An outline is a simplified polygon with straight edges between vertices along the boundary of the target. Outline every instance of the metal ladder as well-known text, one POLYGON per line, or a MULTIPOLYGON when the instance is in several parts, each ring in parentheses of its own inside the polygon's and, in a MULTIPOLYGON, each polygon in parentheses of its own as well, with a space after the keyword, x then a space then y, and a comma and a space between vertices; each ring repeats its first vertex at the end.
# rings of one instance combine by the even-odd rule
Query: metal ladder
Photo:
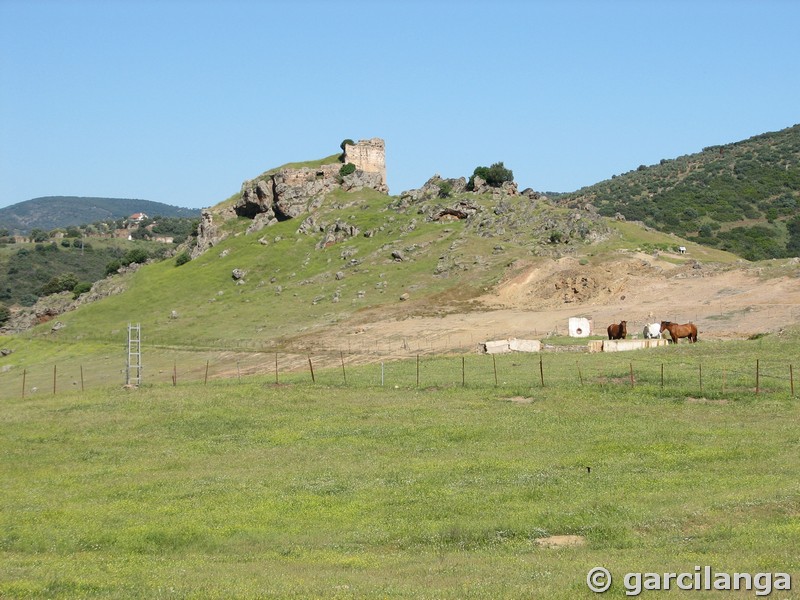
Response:
POLYGON ((126 379, 126 385, 131 386, 139 386, 141 382, 141 373, 142 369, 141 358, 141 332, 140 323, 135 325, 129 324, 128 327, 127 350, 126 379))

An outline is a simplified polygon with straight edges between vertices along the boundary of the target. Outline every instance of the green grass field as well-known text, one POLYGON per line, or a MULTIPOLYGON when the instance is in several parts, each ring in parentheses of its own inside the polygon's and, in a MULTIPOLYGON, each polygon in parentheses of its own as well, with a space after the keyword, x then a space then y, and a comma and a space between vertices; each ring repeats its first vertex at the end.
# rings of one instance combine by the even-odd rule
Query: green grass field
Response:
MULTIPOLYGON (((621 575, 628 572, 693 572, 696 565, 731 572, 785 572, 800 577, 800 432, 800 404, 788 391, 788 377, 778 378, 800 346, 800 338, 793 334, 750 341, 685 345, 650 352, 601 355, 543 354, 547 380, 540 387, 537 356, 499 356, 496 387, 491 357, 465 356, 471 380, 460 386, 461 356, 425 358, 417 388, 415 360, 386 364, 387 385, 380 387, 375 365, 348 368, 345 386, 340 368, 320 369, 314 385, 304 371, 286 373, 277 387, 269 375, 168 384, 150 383, 135 391, 118 385, 27 396, 5 395, 0 406, 0 503, 0 598, 594 598, 584 583, 590 567, 605 566, 617 577, 608 597, 626 597, 621 575), (536 541, 551 535, 582 535, 583 546, 546 548, 536 541), (773 372, 757 396, 748 379, 756 359, 773 372), (706 366, 705 390, 699 393, 696 365, 706 366), (660 387, 660 364, 666 364, 668 386, 660 387), (627 378, 635 363, 636 386, 627 378)), ((732 597, 723 592, 691 592, 691 597, 732 597)), ((775 591, 771 598, 798 598, 796 592, 775 591)))

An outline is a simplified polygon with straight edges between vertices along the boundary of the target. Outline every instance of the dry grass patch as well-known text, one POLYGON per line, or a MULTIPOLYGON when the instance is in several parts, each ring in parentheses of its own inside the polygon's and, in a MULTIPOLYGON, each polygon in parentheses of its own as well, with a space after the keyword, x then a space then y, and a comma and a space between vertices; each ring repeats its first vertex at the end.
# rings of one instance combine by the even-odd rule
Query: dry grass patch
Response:
POLYGON ((555 549, 567 547, 578 547, 586 545, 586 538, 579 535, 556 535, 537 539, 536 542, 538 546, 555 549))

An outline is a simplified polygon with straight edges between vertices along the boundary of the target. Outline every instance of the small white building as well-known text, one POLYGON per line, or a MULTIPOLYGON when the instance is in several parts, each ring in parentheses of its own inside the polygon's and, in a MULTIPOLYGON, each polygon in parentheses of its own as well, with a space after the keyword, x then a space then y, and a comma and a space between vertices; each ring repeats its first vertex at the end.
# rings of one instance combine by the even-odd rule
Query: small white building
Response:
POLYGON ((138 212, 131 215, 127 220, 129 224, 138 224, 147 219, 148 219, 148 215, 142 212, 138 212))

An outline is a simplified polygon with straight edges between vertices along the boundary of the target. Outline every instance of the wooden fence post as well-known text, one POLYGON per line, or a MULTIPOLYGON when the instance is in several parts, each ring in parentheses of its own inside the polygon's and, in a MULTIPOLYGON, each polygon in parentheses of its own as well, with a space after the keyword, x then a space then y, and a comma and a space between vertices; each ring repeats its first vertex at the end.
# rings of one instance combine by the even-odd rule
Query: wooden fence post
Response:
POLYGON ((83 368, 81 364, 80 369, 81 387, 81 391, 84 392, 84 381, 83 368))
POLYGON ((22 394, 22 399, 26 398, 25 397, 26 379, 27 369, 24 369, 23 372, 22 394))
POLYGON ((789 365, 790 381, 790 385, 791 395, 793 398, 795 394, 794 390, 793 369, 792 364, 789 365))
POLYGON ((630 376, 630 380, 631 388, 635 388, 635 383, 632 365, 632 362, 629 363, 630 376))
MULTIPOLYGON (((209 366, 209 361, 207 360, 205 371, 204 380, 204 385, 207 385, 208 376, 209 366)), ((238 364, 237 362, 237 366, 238 368, 238 364)))
POLYGON ((583 380, 581 369, 579 365, 576 360, 576 366, 578 370, 578 372, 581 388, 584 385, 583 380))
POLYGON ((310 355, 308 355, 308 362, 310 370, 312 381, 312 383, 315 383, 315 378, 312 361, 310 355))
POLYGON ((416 386, 419 387, 419 367, 420 363, 419 354, 417 354, 416 357, 416 386))
POLYGON ((495 386, 498 386, 498 379, 497 374, 496 359, 494 353, 492 356, 493 364, 493 368, 494 376, 495 386))
POLYGON ((702 395, 703 388, 702 377, 702 365, 700 362, 699 367, 699 384, 700 394, 702 395))
POLYGON ((340 351, 340 356, 342 369, 344 385, 347 385, 347 380, 346 375, 345 366, 343 358, 343 353, 344 352, 340 351))
POLYGON ((661 383, 661 387, 663 390, 664 386, 664 365, 662 361, 661 366, 660 375, 661 383))
POLYGON ((466 357, 462 356, 462 387, 465 387, 465 358, 466 357))
POLYGON ((276 351, 275 356, 275 383, 277 386, 279 382, 278 369, 278 354, 276 351))
POLYGON ((545 387, 544 386, 543 365, 542 358, 540 354, 539 366, 540 370, 540 375, 541 387, 545 387))
POLYGON ((53 372, 53 395, 56 395, 56 373, 57 369, 56 365, 54 365, 53 372))

